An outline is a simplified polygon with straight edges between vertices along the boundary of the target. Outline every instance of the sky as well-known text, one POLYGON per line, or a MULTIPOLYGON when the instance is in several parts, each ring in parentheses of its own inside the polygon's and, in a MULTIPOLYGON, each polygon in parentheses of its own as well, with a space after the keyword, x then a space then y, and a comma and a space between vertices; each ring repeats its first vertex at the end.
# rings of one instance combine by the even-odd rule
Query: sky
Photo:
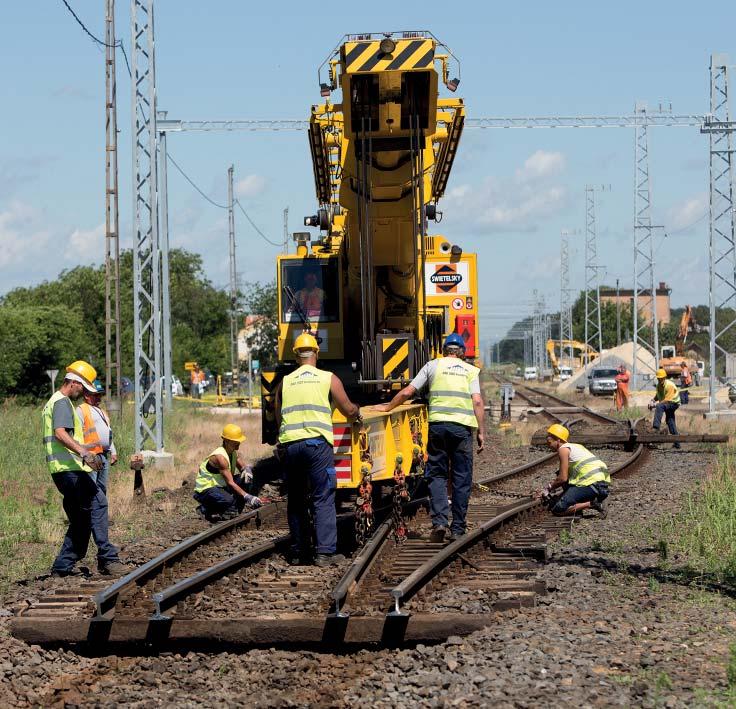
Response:
MULTIPOLYGON (((158 107, 177 119, 307 118, 312 104, 320 101, 316 70, 344 34, 427 28, 451 48, 462 64, 462 81, 456 95, 465 99, 468 116, 627 115, 638 101, 671 107, 675 113, 708 113, 710 53, 723 51, 736 60, 736 3, 716 0, 704 10, 682 1, 654 2, 463 2, 451 10, 445 1, 348 3, 331 12, 304 2, 254 3, 235 1, 155 0, 158 107)), ((553 312, 559 308, 560 231, 571 231, 571 287, 583 288, 585 185, 595 185, 601 283, 631 288, 633 264, 634 131, 630 129, 465 130, 444 199, 439 204, 445 216, 435 232, 479 255, 482 345, 499 339, 513 322, 531 313, 534 288, 553 312)), ((0 60, 7 69, 0 91, 0 292, 54 278, 62 270, 104 259, 104 52, 85 35, 60 0, 34 1, 5 6, 0 41, 0 60)), ((306 135, 294 132, 172 133, 168 143, 170 154, 212 200, 222 205, 227 199, 227 168, 234 164, 236 195, 262 232, 275 243, 283 239, 283 209, 289 207, 289 231, 300 231, 303 217, 317 209, 306 135)), ((655 278, 671 285, 673 306, 708 302, 708 142, 697 128, 652 128, 649 132, 653 223, 665 225, 668 236, 657 236, 655 278)), ((169 169, 170 243, 202 254, 207 276, 219 287, 228 284, 227 213, 204 200, 174 169, 169 169)), ((118 85, 121 248, 132 247, 130 80, 118 54, 118 85)), ((238 274, 243 283, 273 279, 276 253, 236 210, 238 274)), ((92 33, 104 38, 104 0, 67 0, 92 33)), ((130 3, 117 2, 117 32, 130 56, 130 3)))

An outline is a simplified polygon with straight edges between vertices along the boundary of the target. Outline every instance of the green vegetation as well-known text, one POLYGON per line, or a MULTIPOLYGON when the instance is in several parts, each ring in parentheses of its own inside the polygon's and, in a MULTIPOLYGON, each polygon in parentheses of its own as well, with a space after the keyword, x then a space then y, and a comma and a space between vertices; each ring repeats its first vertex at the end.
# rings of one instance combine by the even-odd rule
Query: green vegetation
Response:
MULTIPOLYGON (((104 312, 104 266, 81 266, 61 273, 57 280, 26 288, 17 288, 0 297, 0 386, 0 399, 11 396, 33 399, 48 397, 49 381, 43 370, 61 369, 75 359, 87 359, 101 372, 104 366, 105 319, 104 312)), ((216 287, 204 276, 201 256, 174 248, 170 253, 172 348, 173 370, 185 383, 189 378, 183 364, 193 359, 215 374, 230 369, 229 338, 229 295, 216 287)), ((246 312, 266 316, 256 330, 256 350, 263 364, 268 364, 275 347, 276 290, 273 283, 268 285, 248 284, 242 300, 246 312)), ((132 251, 123 251, 120 261, 121 293, 121 339, 123 375, 133 378, 133 282, 132 251)))
POLYGON ((680 512, 662 519, 653 530, 660 555, 665 550, 666 556, 671 559, 678 554, 686 559, 688 570, 699 575, 707 575, 722 583, 736 584, 736 450, 732 448, 721 448, 719 452, 716 466, 712 474, 704 480, 701 487, 684 495, 680 512))
POLYGON ((727 666, 727 680, 729 689, 736 690, 736 643, 731 643, 729 646, 729 656, 727 666))

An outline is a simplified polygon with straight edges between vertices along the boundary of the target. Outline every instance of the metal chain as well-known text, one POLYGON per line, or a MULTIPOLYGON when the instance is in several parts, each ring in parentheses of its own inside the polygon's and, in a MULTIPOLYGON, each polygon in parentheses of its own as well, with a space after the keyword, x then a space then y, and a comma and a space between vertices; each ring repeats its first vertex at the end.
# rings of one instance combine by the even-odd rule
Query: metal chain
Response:
POLYGON ((372 487, 370 471, 370 467, 365 464, 362 467, 363 477, 360 485, 358 489, 358 496, 356 500, 355 513, 355 537, 359 548, 363 546, 372 534, 374 526, 374 513, 372 505, 372 487))
POLYGON ((392 505, 392 535, 396 544, 403 544, 407 537, 407 528, 403 512, 403 507, 410 499, 408 488, 407 489, 405 475, 401 467, 402 462, 402 458, 399 454, 396 459, 396 466, 394 472, 394 483, 392 505))

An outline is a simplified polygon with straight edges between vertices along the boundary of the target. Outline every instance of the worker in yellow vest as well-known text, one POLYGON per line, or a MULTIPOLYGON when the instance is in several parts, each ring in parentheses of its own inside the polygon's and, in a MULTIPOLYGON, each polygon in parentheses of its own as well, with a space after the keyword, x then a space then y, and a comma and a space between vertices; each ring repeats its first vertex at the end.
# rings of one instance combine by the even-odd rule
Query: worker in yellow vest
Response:
POLYGON ((80 574, 75 568, 76 563, 86 556, 92 529, 91 516, 92 504, 97 491, 94 475, 101 465, 99 459, 85 447, 81 420, 77 416, 73 402, 80 399, 84 390, 95 391, 93 383, 96 378, 96 370, 87 362, 79 360, 68 365, 63 383, 47 402, 42 410, 43 441, 48 469, 55 485, 63 497, 63 507, 69 523, 61 548, 52 565, 51 575, 61 577, 80 574))
MULTIPOLYGON (((667 427, 671 435, 678 435, 675 416, 675 412, 679 407, 681 402, 679 389, 672 380, 668 379, 666 371, 661 368, 656 372, 657 386, 654 397, 650 403, 649 407, 654 408, 655 412, 652 427, 656 432, 660 430, 662 416, 664 415, 667 427)), ((673 444, 673 448, 677 449, 681 448, 681 444, 677 441, 673 444)))
POLYGON ((81 421, 85 447, 88 452, 97 456, 99 467, 94 477, 97 488, 96 494, 92 502, 91 517, 91 528, 92 536, 97 547, 97 559, 98 571, 104 575, 117 575, 126 573, 130 570, 120 561, 117 548, 109 541, 109 514, 107 492, 110 466, 116 464, 117 456, 109 416, 101 407, 101 402, 104 391, 104 387, 100 381, 95 379, 93 383, 95 391, 83 390, 84 402, 77 407, 77 414, 81 421))
POLYGON ((389 403, 376 406, 376 410, 389 412, 428 387, 429 411, 429 432, 425 473, 429 488, 432 525, 430 541, 443 542, 448 529, 450 506, 448 502, 448 478, 452 484, 452 521, 449 538, 450 542, 465 533, 467 512, 473 476, 473 435, 477 440, 479 454, 484 449, 484 405, 480 390, 478 368, 464 361, 465 342, 460 334, 452 333, 445 340, 442 358, 427 363, 417 374, 410 384, 398 392, 389 403))
POLYGON ((551 510, 553 514, 560 516, 571 515, 589 508, 597 511, 603 519, 607 514, 607 500, 610 490, 610 477, 607 466, 604 462, 581 444, 569 443, 569 429, 559 424, 553 424, 547 431, 547 446, 557 453, 559 460, 559 470, 556 479, 537 492, 536 497, 549 499, 552 503, 551 492, 561 488, 564 492, 553 503, 551 510))
POLYGON ((262 500, 246 491, 248 484, 246 477, 251 474, 245 460, 238 452, 240 446, 246 439, 240 427, 232 423, 224 426, 221 434, 222 444, 203 460, 199 468, 195 484, 194 499, 200 503, 198 510, 208 521, 215 522, 230 518, 241 513, 246 505, 254 508, 261 507, 262 500))
POLYGON ((337 485, 334 461, 334 443, 331 401, 346 418, 361 420, 359 407, 350 401, 339 378, 330 372, 316 368, 319 346, 315 337, 308 333, 302 333, 295 339, 294 352, 299 368, 284 377, 276 395, 276 414, 279 425, 279 454, 285 468, 288 494, 287 513, 292 540, 291 563, 307 563, 311 557, 307 513, 310 500, 315 525, 316 547, 315 566, 329 566, 344 561, 344 556, 336 553, 337 543, 335 495, 337 485))

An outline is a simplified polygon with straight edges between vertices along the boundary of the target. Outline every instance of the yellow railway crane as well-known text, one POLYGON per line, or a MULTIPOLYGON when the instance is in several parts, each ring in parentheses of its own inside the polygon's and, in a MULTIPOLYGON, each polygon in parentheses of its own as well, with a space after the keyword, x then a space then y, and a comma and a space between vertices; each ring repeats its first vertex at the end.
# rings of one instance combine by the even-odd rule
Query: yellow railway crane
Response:
MULTIPOLYGON (((305 232, 295 234, 296 254, 278 256, 277 280, 279 304, 278 366, 262 373, 263 441, 274 444, 278 434, 273 410, 275 390, 284 375, 294 369, 293 342, 305 329, 316 335, 320 346, 320 365, 341 377, 351 398, 362 406, 378 403, 392 391, 404 386, 428 360, 440 354, 443 337, 453 331, 464 335, 468 357, 476 358, 478 340, 476 256, 440 235, 427 234, 428 222, 442 219, 436 204, 445 191, 462 132, 465 112, 461 98, 439 98, 440 81, 453 93, 460 82, 449 75, 453 54, 429 32, 346 35, 319 70, 321 95, 326 101, 311 108, 309 138, 319 210, 305 219, 305 226, 319 228, 318 239, 305 232), (330 100, 334 91, 341 92, 341 101, 330 100)), ((347 424, 337 411, 333 415, 338 488, 356 491, 361 484, 391 482, 422 471, 427 435, 427 408, 425 403, 408 403, 388 414, 363 409, 364 426, 347 424)))

